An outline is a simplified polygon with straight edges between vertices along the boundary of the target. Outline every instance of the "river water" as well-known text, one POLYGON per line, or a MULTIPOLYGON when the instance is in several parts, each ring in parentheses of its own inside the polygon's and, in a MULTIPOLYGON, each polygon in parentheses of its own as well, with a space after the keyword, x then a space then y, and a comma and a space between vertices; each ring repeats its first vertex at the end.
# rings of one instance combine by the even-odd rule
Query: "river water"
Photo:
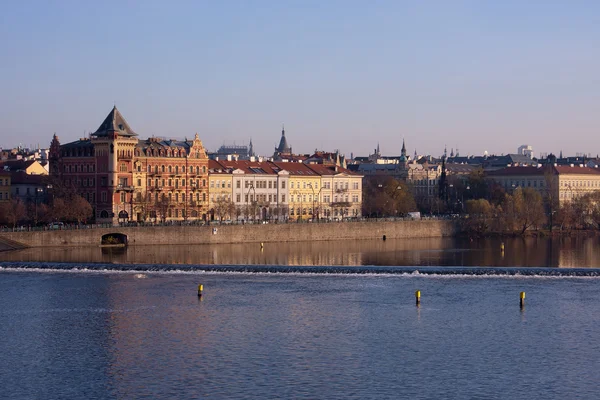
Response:
POLYGON ((83 253, 44 252, 45 260, 26 252, 0 255, 0 399, 163 398, 263 399, 267 398, 446 399, 532 399, 598 398, 600 345, 595 339, 600 321, 600 283, 596 237, 563 241, 506 241, 503 255, 497 241, 480 242, 440 240, 278 245, 279 255, 267 243, 262 251, 253 245, 203 248, 188 251, 175 247, 142 252, 133 247, 121 254, 91 254, 88 261, 83 253), (519 292, 526 292, 525 307, 519 307, 519 292), (421 306, 415 306, 415 290, 421 290, 421 306), (203 297, 197 297, 197 284, 204 284, 203 297))

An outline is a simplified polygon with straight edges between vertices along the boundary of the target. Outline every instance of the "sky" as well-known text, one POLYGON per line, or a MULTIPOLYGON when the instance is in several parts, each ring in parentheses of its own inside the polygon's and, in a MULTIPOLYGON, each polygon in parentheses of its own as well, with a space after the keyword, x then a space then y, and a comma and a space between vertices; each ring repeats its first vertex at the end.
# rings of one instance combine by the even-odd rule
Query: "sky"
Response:
POLYGON ((251 138, 257 154, 270 156, 279 141, 283 124, 294 153, 309 153, 316 149, 366 157, 379 144, 383 155, 398 155, 404 139, 409 153, 441 155, 445 146, 466 155, 515 153, 521 144, 531 145, 537 157, 541 153, 600 154, 600 1, 531 0, 527 1, 401 1, 301 0, 265 1, 61 1, 7 0, 0 14, 0 146, 6 148, 19 145, 48 147, 54 132, 64 144, 94 132, 115 104, 140 137, 191 138, 197 132, 209 152, 224 144, 247 144, 251 138))

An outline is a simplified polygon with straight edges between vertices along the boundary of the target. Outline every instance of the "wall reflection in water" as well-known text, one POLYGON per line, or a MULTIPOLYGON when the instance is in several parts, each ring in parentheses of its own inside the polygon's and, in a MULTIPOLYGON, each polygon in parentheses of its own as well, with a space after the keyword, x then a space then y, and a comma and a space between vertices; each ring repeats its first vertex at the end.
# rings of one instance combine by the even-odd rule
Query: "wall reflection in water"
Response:
POLYGON ((245 264, 323 266, 333 265, 354 266, 364 265, 417 266, 515 266, 538 267, 600 267, 599 237, 571 237, 566 238, 519 238, 501 239, 497 238, 476 240, 448 238, 347 241, 280 243, 265 243, 263 248, 257 243, 227 245, 131 246, 127 249, 102 249, 98 247, 72 248, 42 248, 0 253, 0 261, 82 262, 146 264, 245 265, 245 264), (505 242, 505 251, 501 251, 501 242, 505 242))

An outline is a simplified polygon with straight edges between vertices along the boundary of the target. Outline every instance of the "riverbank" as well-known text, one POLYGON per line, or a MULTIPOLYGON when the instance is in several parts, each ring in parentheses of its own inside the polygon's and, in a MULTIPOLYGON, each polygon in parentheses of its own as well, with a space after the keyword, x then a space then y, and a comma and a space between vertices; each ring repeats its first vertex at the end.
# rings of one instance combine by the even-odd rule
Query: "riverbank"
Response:
POLYGON ((412 221, 385 221, 288 224, 194 226, 115 227, 91 229, 21 232, 0 232, 0 242, 13 246, 18 245, 25 247, 73 247, 100 246, 103 235, 118 233, 127 236, 127 241, 130 246, 143 245, 183 245, 292 242, 346 240, 415 238, 452 237, 458 233, 458 226, 451 220, 430 220, 412 221))

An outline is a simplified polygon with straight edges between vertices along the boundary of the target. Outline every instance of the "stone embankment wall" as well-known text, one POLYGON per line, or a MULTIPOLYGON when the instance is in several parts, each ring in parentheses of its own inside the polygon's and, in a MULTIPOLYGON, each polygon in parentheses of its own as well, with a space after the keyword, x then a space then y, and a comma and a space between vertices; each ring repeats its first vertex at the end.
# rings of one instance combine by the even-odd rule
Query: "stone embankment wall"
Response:
POLYGON ((125 227, 69 230, 18 232, 0 233, 0 242, 4 239, 14 244, 16 242, 31 247, 74 246, 100 246, 102 234, 121 233, 128 236, 129 245, 140 245, 225 244, 230 243, 319 241, 353 239, 381 239, 384 235, 388 238, 443 237, 453 236, 457 231, 455 224, 451 221, 443 220, 427 220, 423 221, 396 221, 321 223, 243 225, 125 227))

